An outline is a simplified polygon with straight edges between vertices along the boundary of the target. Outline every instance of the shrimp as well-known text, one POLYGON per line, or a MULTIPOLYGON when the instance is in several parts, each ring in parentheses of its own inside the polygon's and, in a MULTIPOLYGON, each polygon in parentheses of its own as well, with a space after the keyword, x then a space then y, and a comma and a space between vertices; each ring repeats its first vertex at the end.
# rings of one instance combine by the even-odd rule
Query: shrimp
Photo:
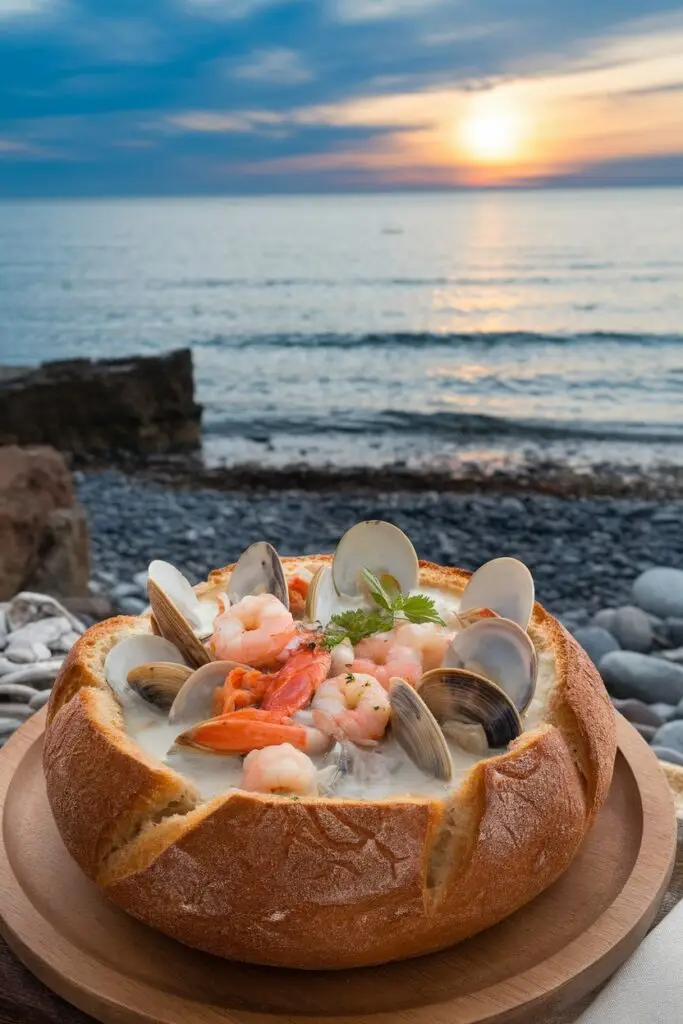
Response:
POLYGON ((329 737, 320 730, 299 724, 280 712, 247 707, 199 723, 177 737, 176 744, 222 754, 245 754, 253 750, 288 743, 299 750, 313 754, 323 753, 330 745, 329 737))
POLYGON ((288 581, 288 588, 289 604, 290 610, 296 618, 303 618, 306 607, 306 602, 309 586, 309 580, 304 579, 302 576, 298 575, 288 581))
POLYGON ((272 678, 260 706, 266 710, 278 710, 288 715, 307 706, 319 686, 327 676, 331 666, 331 656, 330 652, 316 646, 314 642, 296 652, 283 667, 272 678))
POLYGON ((232 660, 256 667, 265 667, 272 664, 282 650, 295 636, 296 628, 292 615, 274 595, 270 594, 248 595, 220 614, 215 621, 215 631, 209 642, 209 648, 218 660, 232 660))
POLYGON ((390 702, 386 691, 380 682, 372 675, 350 673, 327 679, 318 689, 312 701, 313 719, 316 727, 338 739, 348 739, 359 745, 373 745, 384 735, 390 715, 390 702))
POLYGON ((244 761, 243 772, 239 788, 251 792, 295 794, 302 796, 317 796, 318 786, 316 767, 307 755, 286 741, 281 744, 250 751, 244 761))
POLYGON ((397 642, 395 630, 375 635, 362 640, 355 646, 355 657, 351 668, 351 672, 368 674, 375 677, 386 690, 389 686, 389 682, 392 677, 401 677, 414 686, 422 674, 422 661, 420 653, 411 647, 397 642))
POLYGON ((420 655, 423 673, 442 665, 448 647, 454 635, 454 631, 444 631, 442 627, 434 623, 427 623, 415 624, 406 622, 397 627, 394 631, 397 644, 413 649, 420 655))
POLYGON ((336 675, 350 672, 354 659, 354 650, 352 645, 348 639, 335 646, 332 650, 332 659, 330 673, 336 675))

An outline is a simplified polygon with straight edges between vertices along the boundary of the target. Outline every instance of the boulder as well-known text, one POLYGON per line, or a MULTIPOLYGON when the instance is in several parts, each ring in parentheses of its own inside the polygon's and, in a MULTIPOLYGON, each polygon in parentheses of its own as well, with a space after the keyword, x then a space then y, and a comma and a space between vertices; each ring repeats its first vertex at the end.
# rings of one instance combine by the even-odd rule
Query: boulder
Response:
POLYGON ((634 698, 647 703, 663 702, 669 704, 677 704, 683 697, 683 669, 679 666, 651 656, 629 651, 618 650, 605 655, 600 662, 600 672, 610 695, 623 699, 634 698))
POLYGON ((605 628, 598 626, 587 626, 576 629, 574 635, 577 642, 582 646, 596 666, 599 666, 602 659, 606 654, 620 649, 620 644, 605 628))
POLYGON ((683 570, 665 567, 656 567, 644 571, 635 581, 633 587, 633 598, 636 605, 645 611, 661 618, 683 618, 683 570))
POLYGON ((636 606, 624 606, 616 610, 610 631, 623 649, 644 653, 650 653, 654 640, 654 631, 646 613, 636 606))
POLYGON ((14 446, 0 447, 0 600, 8 599, 21 590, 37 590, 64 595, 86 593, 90 569, 88 528, 84 510, 75 499, 71 477, 62 456, 52 448, 21 448, 14 446))
POLYGON ((144 454, 185 452, 197 449, 201 441, 201 408, 194 400, 193 366, 191 350, 185 349, 162 355, 98 361, 82 359, 48 363, 31 370, 22 369, 9 376, 0 376, 0 444, 50 444, 63 451, 81 455, 113 456, 122 453, 144 454))

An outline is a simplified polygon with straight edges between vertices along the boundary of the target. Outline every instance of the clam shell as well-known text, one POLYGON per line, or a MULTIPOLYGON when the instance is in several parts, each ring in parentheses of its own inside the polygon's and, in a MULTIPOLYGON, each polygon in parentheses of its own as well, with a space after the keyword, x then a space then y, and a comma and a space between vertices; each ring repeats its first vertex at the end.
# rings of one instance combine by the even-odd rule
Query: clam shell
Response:
POLYGON ((150 575, 148 582, 148 595, 156 623, 163 637, 175 644, 182 654, 185 661, 196 668, 212 660, 210 653, 196 636, 192 625, 183 614, 150 575))
POLYGON ((246 596, 267 593, 273 594, 285 607, 289 609, 289 594, 283 566, 275 548, 267 542, 261 541, 253 544, 243 552, 231 574, 228 587, 228 596, 232 604, 236 603, 246 596))
POLYGON ((199 599, 190 583, 180 571, 170 563, 162 560, 152 560, 148 570, 148 593, 150 581, 163 591, 183 616, 200 639, 204 639, 212 634, 214 621, 219 612, 218 600, 205 598, 199 599))
POLYGON ((213 661, 197 669, 189 675, 178 691, 171 705, 169 715, 169 724, 190 726, 212 717, 212 702, 215 689, 222 684, 231 670, 237 667, 247 667, 233 661, 213 661))
POLYGON ((513 621, 501 618, 486 618, 478 621, 455 635, 446 653, 443 664, 448 668, 464 668, 490 679, 505 691, 522 714, 530 705, 535 689, 538 663, 535 649, 527 633, 513 621))
POLYGON ((403 593, 408 593, 417 586, 419 575, 419 562, 414 548, 408 537, 397 527, 390 523, 382 521, 366 521, 358 523, 345 533, 337 545, 332 564, 332 576, 335 588, 340 595, 355 597, 365 593, 361 570, 368 569, 377 576, 391 576, 403 593))
MULTIPOLYGON (((491 680, 464 669, 438 668, 426 673, 418 683, 418 693, 438 723, 445 729, 447 724, 453 722, 483 727, 488 747, 495 749, 504 748, 522 733, 523 727, 518 711, 509 696, 491 680)), ((458 742, 458 729, 448 731, 450 736, 458 742)))
POLYGON ((192 673, 192 669, 188 666, 170 662, 145 662, 130 671, 127 678, 128 686, 141 697, 151 703, 164 710, 169 709, 183 684, 192 673))
POLYGON ((391 728, 393 734, 412 762, 423 771, 441 780, 448 781, 452 778, 453 770, 452 758, 442 730, 431 710, 415 689, 402 679, 392 679, 390 683, 389 698, 391 709, 391 728))
POLYGON ((136 634, 119 641, 107 654, 104 665, 105 679, 113 691, 120 697, 125 698, 131 691, 128 684, 128 678, 131 672, 141 665, 152 662, 163 662, 181 666, 185 666, 185 660, 180 650, 167 639, 150 634, 136 634))
POLYGON ((312 622, 319 622, 323 627, 328 624, 334 612, 337 594, 334 585, 331 568, 327 566, 321 566, 314 575, 309 585, 306 602, 306 618, 312 622))
POLYGON ((500 557, 485 563, 471 577, 462 594, 459 611, 463 613, 472 610, 486 608, 490 609, 502 617, 517 623, 525 631, 528 627, 535 601, 535 591, 533 579, 529 570, 520 560, 509 557, 500 557))

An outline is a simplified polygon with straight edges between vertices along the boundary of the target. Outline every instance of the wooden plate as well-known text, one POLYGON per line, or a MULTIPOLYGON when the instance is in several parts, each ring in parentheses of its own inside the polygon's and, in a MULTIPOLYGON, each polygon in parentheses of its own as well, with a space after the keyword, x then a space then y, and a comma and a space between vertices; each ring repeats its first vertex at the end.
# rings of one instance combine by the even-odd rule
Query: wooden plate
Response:
POLYGON ((193 951, 136 922, 110 904, 81 873, 62 845, 49 809, 42 776, 41 757, 45 712, 23 726, 0 754, 0 805, 4 842, 0 847, 0 910, 5 938, 25 964, 57 993, 106 1024, 192 1023, 200 1024, 303 1024, 312 1021, 345 1024, 474 1024, 530 1021, 532 1013, 572 1003, 609 976, 637 946, 653 919, 671 873, 675 848, 675 827, 671 795, 655 757, 637 733, 621 718, 618 725, 619 750, 609 797, 575 862, 555 885, 501 924, 440 954, 380 967, 341 972, 301 972, 236 964, 193 951))

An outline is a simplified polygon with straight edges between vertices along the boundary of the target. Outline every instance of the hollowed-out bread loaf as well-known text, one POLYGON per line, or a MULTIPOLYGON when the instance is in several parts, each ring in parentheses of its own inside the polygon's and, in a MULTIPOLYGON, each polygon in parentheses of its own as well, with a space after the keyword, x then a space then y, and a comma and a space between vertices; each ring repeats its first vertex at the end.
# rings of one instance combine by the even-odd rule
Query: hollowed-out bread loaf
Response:
MULTIPOLYGON (((117 617, 89 628, 68 655, 50 698, 44 760, 48 797, 63 841, 82 869, 117 905, 135 917, 182 942, 220 956, 262 964, 313 969, 369 965, 438 950, 489 927, 525 904, 558 878, 574 857, 606 796, 610 784, 616 747, 614 713, 599 675, 586 654, 560 624, 536 604, 529 632, 545 668, 541 724, 524 734, 504 754, 479 761, 446 800, 408 797, 364 801, 324 797, 292 799, 233 790, 205 802, 184 778, 147 754, 125 733, 120 705, 105 681, 103 667, 108 650, 125 636, 150 630, 149 618, 117 617)), ((421 561, 421 585, 461 592, 470 574, 421 561)), ((231 567, 214 572, 197 590, 200 595, 224 589, 231 567)), ((325 564, 328 556, 283 559, 290 577, 302 565, 325 564)))

